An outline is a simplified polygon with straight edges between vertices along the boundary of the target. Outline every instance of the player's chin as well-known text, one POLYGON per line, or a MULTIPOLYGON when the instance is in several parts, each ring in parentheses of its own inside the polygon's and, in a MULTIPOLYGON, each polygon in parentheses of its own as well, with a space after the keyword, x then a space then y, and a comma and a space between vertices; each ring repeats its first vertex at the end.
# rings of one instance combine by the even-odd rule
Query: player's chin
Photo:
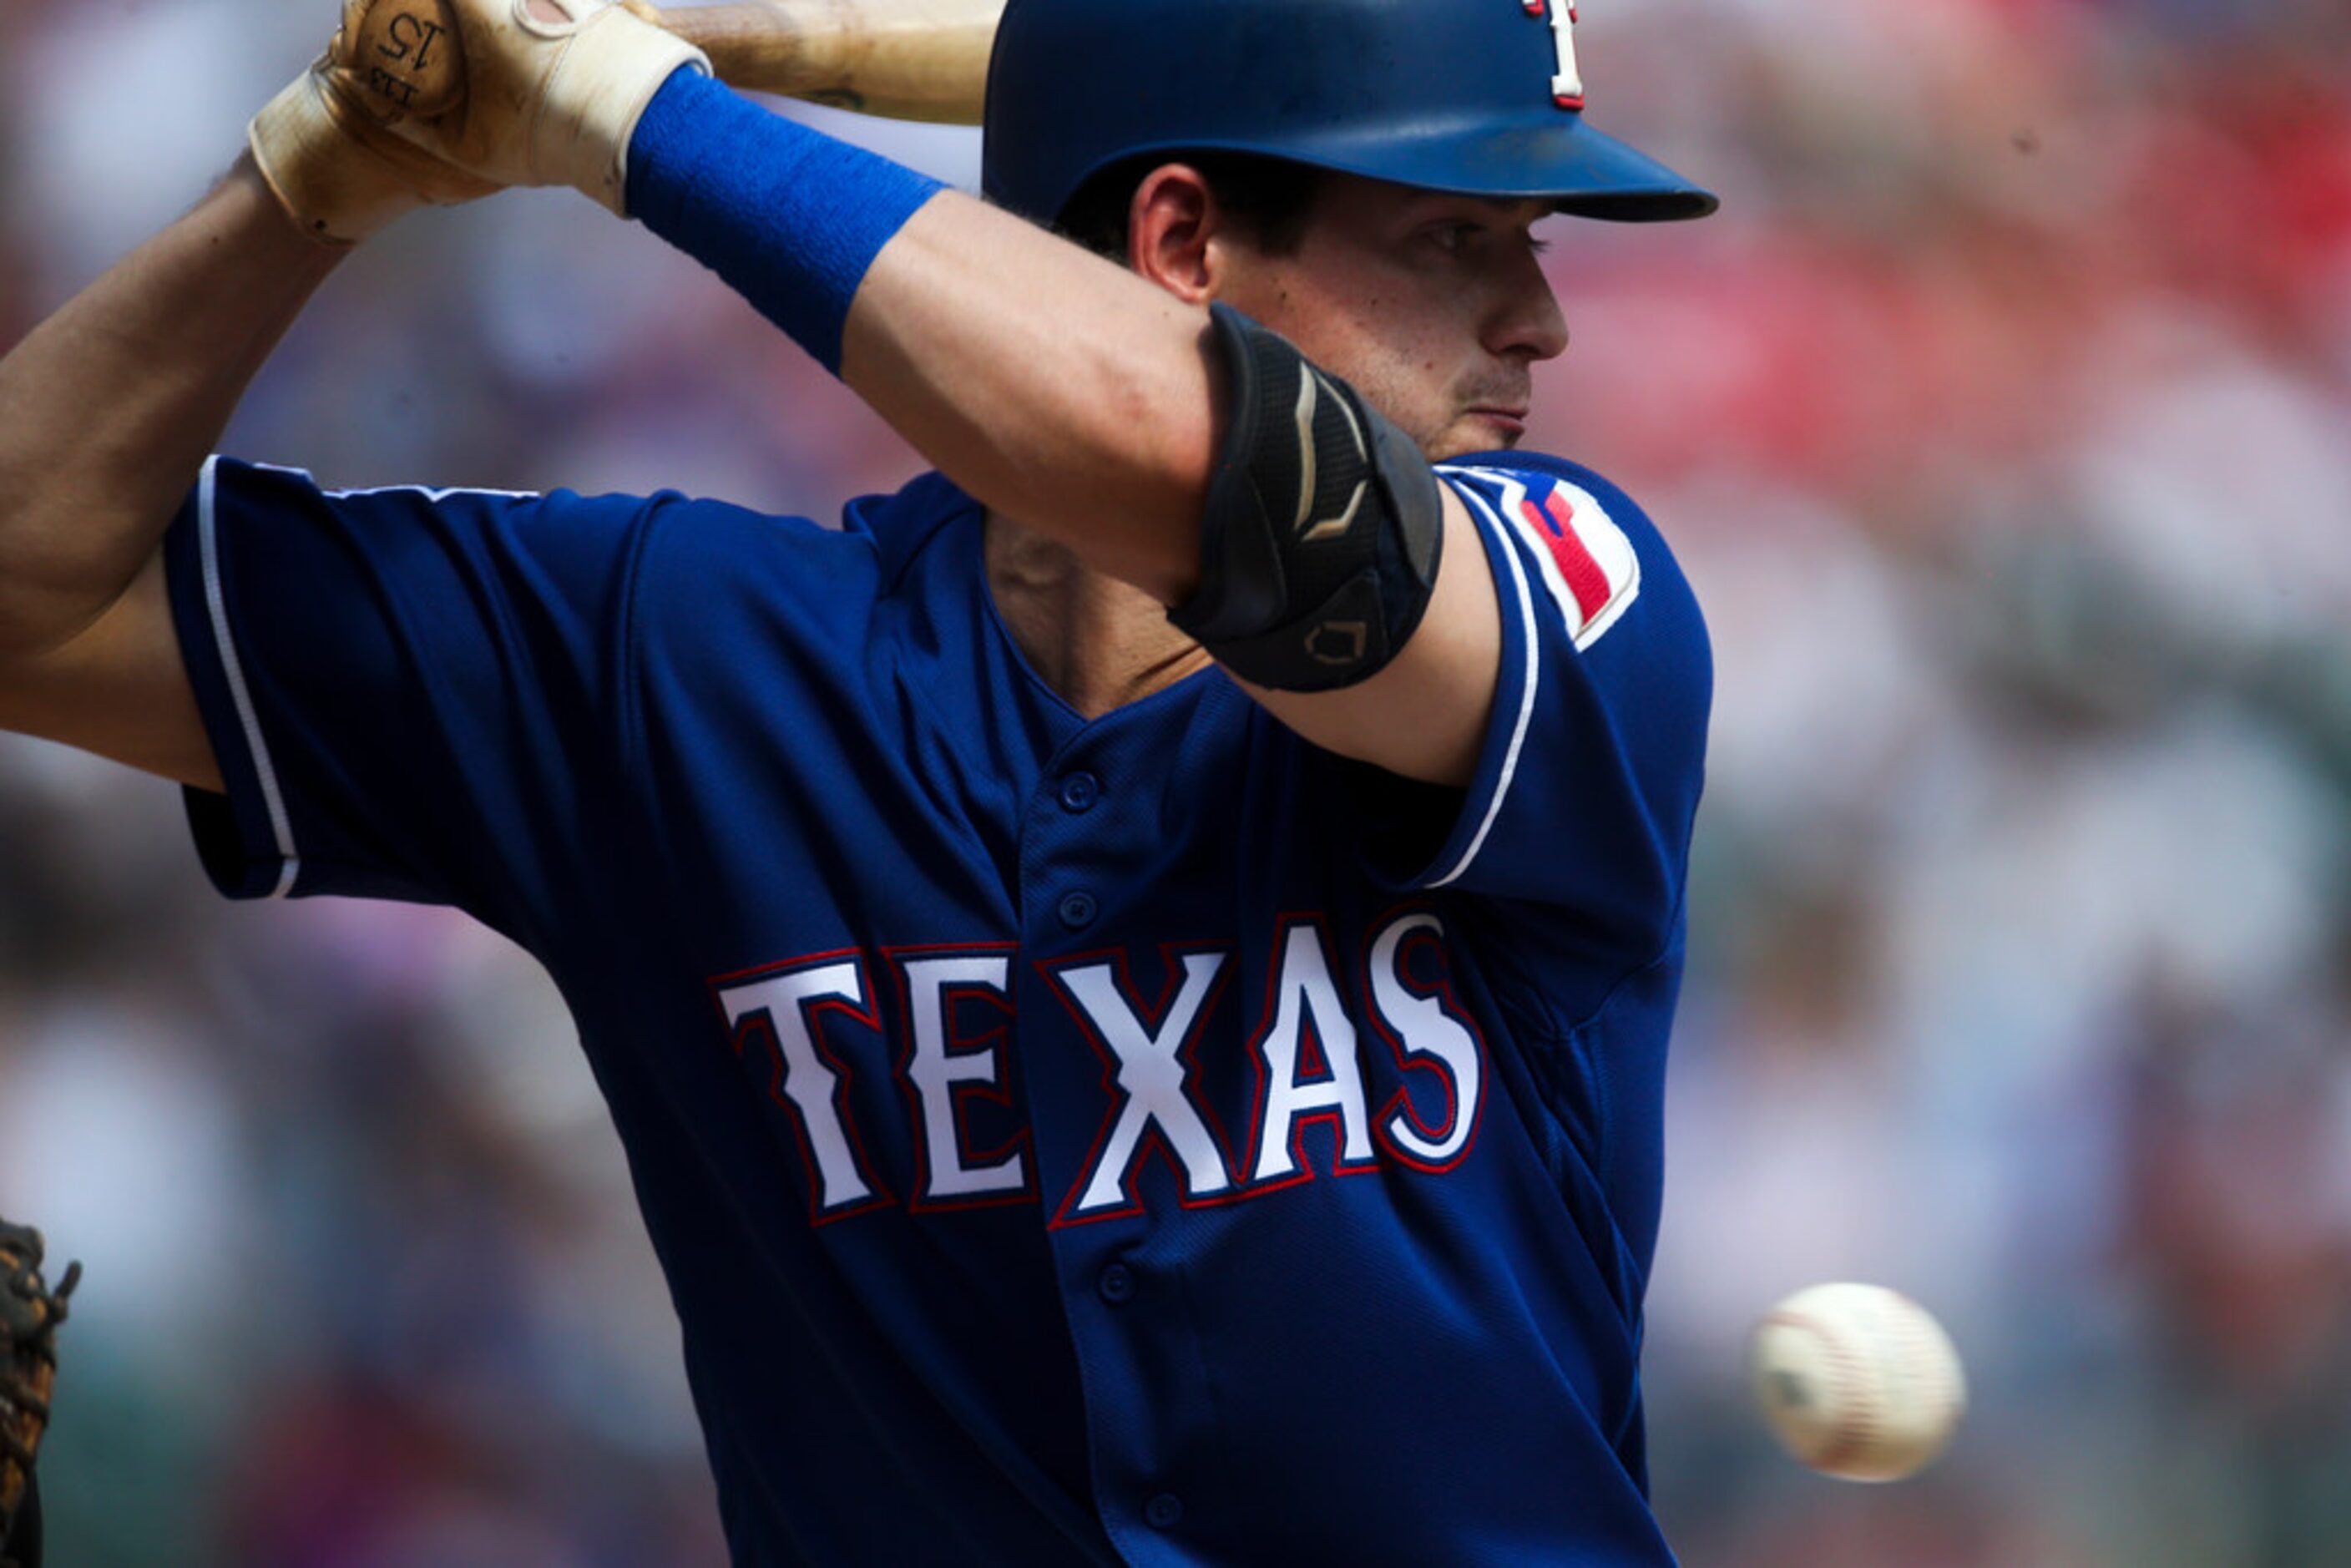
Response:
POLYGON ((1441 461, 1472 453, 1514 449, 1526 434, 1525 416, 1507 410, 1473 409, 1458 417, 1431 446, 1432 461, 1441 461))

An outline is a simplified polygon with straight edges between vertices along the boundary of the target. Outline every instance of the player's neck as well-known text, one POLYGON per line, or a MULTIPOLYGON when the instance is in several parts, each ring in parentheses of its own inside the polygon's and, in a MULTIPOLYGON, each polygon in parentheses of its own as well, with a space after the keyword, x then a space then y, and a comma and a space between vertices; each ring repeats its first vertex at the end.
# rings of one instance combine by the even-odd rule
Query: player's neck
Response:
POLYGON ((1034 672, 1088 720, 1158 691, 1208 664, 1207 656, 1198 644, 1169 624, 1160 603, 1138 588, 1085 567, 1070 550, 1011 520, 991 513, 987 521, 985 560, 987 585, 1000 617, 1034 672))

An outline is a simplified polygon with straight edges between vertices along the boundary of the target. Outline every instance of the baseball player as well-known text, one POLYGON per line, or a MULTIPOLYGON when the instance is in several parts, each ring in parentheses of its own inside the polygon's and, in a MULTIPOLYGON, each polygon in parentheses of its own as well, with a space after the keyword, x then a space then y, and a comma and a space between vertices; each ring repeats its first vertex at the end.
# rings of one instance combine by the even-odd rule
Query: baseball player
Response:
POLYGON ((561 987, 617 1124, 674 1301, 734 1558, 740 1563, 1669 1563, 1646 1493, 1637 1351, 1659 1201, 1660 1097, 1710 678, 1699 612, 1658 533, 1622 491, 1572 462, 1519 452, 1532 368, 1567 342, 1530 229, 1554 212, 1632 221, 1701 216, 1713 198, 1585 122, 1568 0, 1010 0, 991 67, 984 204, 762 110, 709 78, 688 46, 597 0, 454 0, 454 30, 351 5, 334 49, 255 120, 252 155, 197 207, 31 333, 0 371, 0 719, 182 780, 204 864, 231 896, 352 894, 455 904, 528 947, 561 987), (687 497, 323 488, 304 473, 208 455, 242 387, 342 253, 409 209, 520 183, 572 184, 710 265, 936 463, 898 494, 852 504, 837 529, 687 497), (446 50, 463 51, 463 103, 434 97, 446 50))

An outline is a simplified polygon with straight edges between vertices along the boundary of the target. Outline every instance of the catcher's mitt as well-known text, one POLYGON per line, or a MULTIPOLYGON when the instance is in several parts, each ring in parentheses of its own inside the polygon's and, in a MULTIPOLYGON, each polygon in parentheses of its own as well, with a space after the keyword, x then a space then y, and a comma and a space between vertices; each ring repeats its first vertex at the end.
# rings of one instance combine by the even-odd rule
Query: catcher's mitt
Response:
POLYGON ((80 1277, 80 1264, 70 1263, 54 1292, 47 1288, 39 1269, 44 1260, 44 1242, 37 1230, 0 1221, 0 1565, 37 1568, 39 1552, 37 1503, 33 1499, 33 1465, 48 1423, 50 1397, 57 1370, 55 1333, 67 1315, 67 1301, 80 1277))

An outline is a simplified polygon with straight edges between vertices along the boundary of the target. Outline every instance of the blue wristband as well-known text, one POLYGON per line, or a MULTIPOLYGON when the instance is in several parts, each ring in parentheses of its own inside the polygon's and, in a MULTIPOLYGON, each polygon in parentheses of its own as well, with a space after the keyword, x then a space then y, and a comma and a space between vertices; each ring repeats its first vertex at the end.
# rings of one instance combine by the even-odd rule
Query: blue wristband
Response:
POLYGON ((666 241, 707 266, 837 376, 846 315, 873 256, 941 186, 939 182, 760 108, 691 68, 680 68, 659 90, 642 115, 628 149, 626 200, 629 213, 666 241))

